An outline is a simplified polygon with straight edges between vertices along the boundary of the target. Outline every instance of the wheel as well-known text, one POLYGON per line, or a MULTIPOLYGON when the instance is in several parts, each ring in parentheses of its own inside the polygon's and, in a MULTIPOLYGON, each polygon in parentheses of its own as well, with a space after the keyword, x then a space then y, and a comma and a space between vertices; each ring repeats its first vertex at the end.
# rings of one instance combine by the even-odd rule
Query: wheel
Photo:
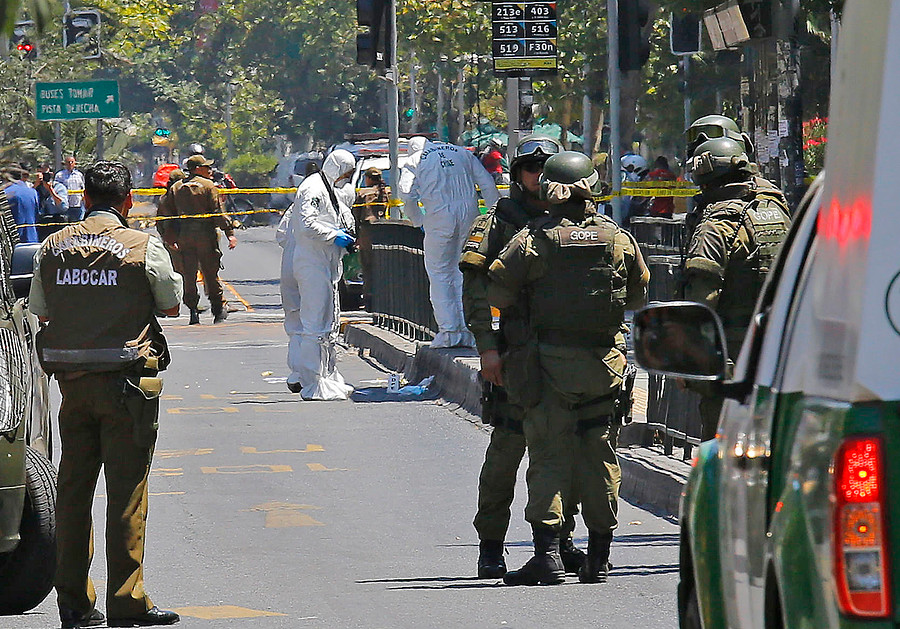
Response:
POLYGON ((51 463, 33 448, 26 447, 26 493, 20 531, 21 540, 15 550, 0 559, 0 614, 6 615, 23 613, 37 606, 45 599, 52 589, 56 563, 56 522, 55 513, 56 491, 56 472, 51 463))
POLYGON ((680 625, 681 629, 702 629, 702 625, 696 588, 692 581, 685 592, 685 607, 680 625))

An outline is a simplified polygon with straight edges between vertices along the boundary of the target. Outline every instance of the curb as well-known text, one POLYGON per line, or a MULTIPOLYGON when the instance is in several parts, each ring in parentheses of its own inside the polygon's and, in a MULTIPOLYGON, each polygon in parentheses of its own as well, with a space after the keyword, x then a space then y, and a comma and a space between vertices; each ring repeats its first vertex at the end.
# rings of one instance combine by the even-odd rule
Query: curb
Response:
MULTIPOLYGON (((344 339, 350 345, 369 351, 370 356, 392 371, 403 372, 412 383, 433 375, 435 384, 442 399, 457 405, 474 415, 480 415, 481 386, 479 376, 479 359, 474 349, 432 349, 428 344, 414 342, 371 324, 349 322, 344 329, 344 339)), ((690 471, 690 464, 664 454, 655 448, 636 445, 647 430, 645 417, 636 413, 635 421, 622 429, 617 453, 622 472, 621 497, 662 517, 677 518, 681 493, 690 471)))

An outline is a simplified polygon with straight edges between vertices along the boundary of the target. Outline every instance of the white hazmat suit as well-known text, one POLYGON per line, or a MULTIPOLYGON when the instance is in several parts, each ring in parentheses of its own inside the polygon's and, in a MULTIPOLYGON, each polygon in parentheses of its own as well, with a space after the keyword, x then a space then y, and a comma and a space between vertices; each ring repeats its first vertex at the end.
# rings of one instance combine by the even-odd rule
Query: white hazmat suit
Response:
POLYGON ((480 189, 487 207, 493 207, 500 196, 493 179, 473 153, 462 147, 416 137, 409 140, 409 157, 401 172, 398 185, 405 212, 414 225, 423 227, 425 232, 424 243, 425 265, 430 285, 430 295, 438 330, 431 347, 474 346, 474 338, 466 327, 462 306, 462 275, 458 267, 459 259, 471 225, 479 213, 476 183, 480 189))
MULTIPOLYGON (((321 172, 306 177, 300 185, 286 225, 283 230, 285 239, 284 256, 290 256, 291 266, 282 265, 282 274, 291 273, 296 290, 291 282, 284 282, 282 290, 285 300, 285 328, 290 337, 287 362, 291 372, 287 380, 289 388, 295 389, 299 383, 301 396, 309 400, 346 400, 354 388, 345 383, 336 366, 335 344, 339 328, 338 283, 342 274, 341 259, 346 252, 345 248, 334 243, 344 235, 344 230, 353 228, 352 214, 344 199, 347 195, 335 187, 335 180, 354 169, 356 159, 346 150, 336 150, 325 159, 321 172), (333 203, 325 181, 335 192, 338 208, 333 203)), ((336 186, 348 183, 345 179, 336 186)))

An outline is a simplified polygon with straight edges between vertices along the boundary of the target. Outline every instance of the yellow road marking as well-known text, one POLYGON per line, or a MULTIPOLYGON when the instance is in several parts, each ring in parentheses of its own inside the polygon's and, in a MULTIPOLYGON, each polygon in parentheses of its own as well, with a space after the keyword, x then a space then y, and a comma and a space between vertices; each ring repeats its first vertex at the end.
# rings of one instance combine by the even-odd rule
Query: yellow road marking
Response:
POLYGON ((248 465, 244 466, 200 467, 203 474, 239 474, 262 473, 274 473, 293 472, 292 466, 287 465, 248 465))
POLYGON ((345 468, 328 468, 322 464, 316 463, 308 463, 307 466, 310 470, 315 472, 326 471, 350 471, 345 468))
POLYGON ((225 619, 248 618, 272 616, 286 616, 286 614, 252 609, 230 605, 222 605, 218 606, 198 606, 175 608, 174 611, 183 616, 193 617, 208 620, 225 619))
POLYGON ((320 509, 320 507, 309 505, 301 505, 279 502, 268 502, 244 511, 251 511, 266 512, 265 528, 282 528, 308 526, 323 526, 325 525, 299 510, 304 509, 320 509))
POLYGON ((183 396, 169 395, 161 395, 160 398, 162 400, 176 401, 180 401, 183 400, 183 396))
POLYGON ((172 450, 162 450, 154 452, 154 457, 158 459, 165 459, 186 456, 197 456, 211 454, 214 450, 211 448, 192 448, 194 449, 172 450))
POLYGON ((241 446, 241 452, 245 454, 275 454, 298 453, 323 452, 325 451, 323 446, 316 444, 307 444, 306 449, 302 450, 272 450, 258 451, 255 447, 247 446, 241 446))
POLYGON ((316 520, 310 516, 299 511, 273 511, 266 513, 265 528, 287 528, 309 526, 324 526, 324 523, 316 520))
POLYGON ((158 468, 150 471, 152 476, 183 476, 183 468, 158 468))
MULTIPOLYGON (((183 495, 187 492, 181 491, 174 491, 172 492, 151 492, 147 495, 152 496, 158 496, 179 495, 183 495)), ((102 498, 107 498, 107 494, 99 494, 95 497, 102 498)))
POLYGON ((222 279, 221 281, 223 285, 229 289, 233 293, 237 300, 245 306, 247 312, 253 312, 254 310, 250 303, 245 300, 228 282, 222 279))
POLYGON ((206 399, 210 400, 217 399, 217 396, 210 394, 200 394, 200 398, 202 399, 206 399))
POLYGON ((167 413, 172 414, 210 414, 233 413, 238 413, 239 409, 235 407, 177 407, 173 408, 167 409, 167 413))

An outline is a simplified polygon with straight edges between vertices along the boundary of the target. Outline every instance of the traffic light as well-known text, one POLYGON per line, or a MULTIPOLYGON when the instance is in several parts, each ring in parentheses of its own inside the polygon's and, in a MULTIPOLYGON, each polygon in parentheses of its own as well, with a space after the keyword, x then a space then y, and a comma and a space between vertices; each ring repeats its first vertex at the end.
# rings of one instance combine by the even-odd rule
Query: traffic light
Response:
POLYGON ((84 59, 95 59, 100 58, 100 25, 101 19, 100 12, 95 9, 81 9, 67 12, 64 17, 63 38, 63 46, 84 45, 84 59))
POLYGON ((15 23, 12 35, 10 39, 11 45, 21 54, 22 58, 30 60, 37 58, 38 54, 38 47, 32 35, 34 26, 34 22, 30 21, 20 21, 15 23))
POLYGON ((670 44, 671 52, 675 55, 690 55, 699 53, 701 49, 701 19, 699 14, 683 9, 682 11, 671 15, 670 44))
POLYGON ((390 64, 391 48, 390 18, 389 11, 391 4, 391 0, 357 0, 357 22, 361 30, 357 35, 357 64, 368 65, 374 68, 378 65, 386 66, 390 64))
POLYGON ((618 0, 619 67, 622 72, 626 72, 640 69, 649 58, 650 48, 648 33, 644 30, 649 20, 649 8, 644 0, 618 0))
POLYGON ((410 108, 405 109, 403 113, 404 117, 405 120, 410 121, 412 120, 415 114, 415 109, 412 107, 408 107, 410 108))

